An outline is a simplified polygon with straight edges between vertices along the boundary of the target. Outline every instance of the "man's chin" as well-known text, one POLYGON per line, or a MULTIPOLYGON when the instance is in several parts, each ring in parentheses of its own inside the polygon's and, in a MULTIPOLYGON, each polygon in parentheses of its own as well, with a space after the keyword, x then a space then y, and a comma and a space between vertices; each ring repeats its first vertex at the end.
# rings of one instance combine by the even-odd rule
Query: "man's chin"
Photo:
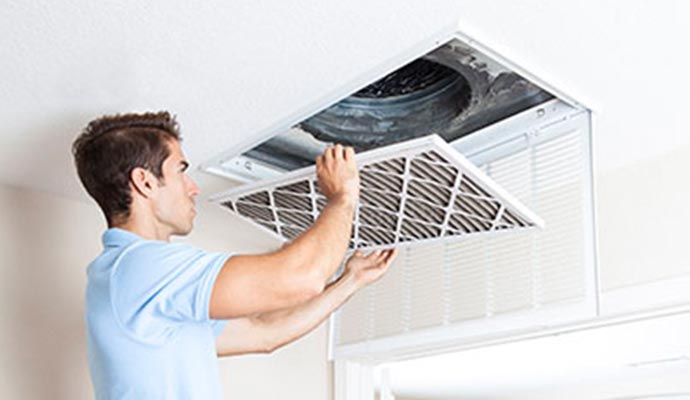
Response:
POLYGON ((175 232, 174 230, 173 235, 180 236, 185 236, 191 233, 191 232, 193 228, 193 222, 191 222, 188 226, 182 227, 176 227, 175 232))

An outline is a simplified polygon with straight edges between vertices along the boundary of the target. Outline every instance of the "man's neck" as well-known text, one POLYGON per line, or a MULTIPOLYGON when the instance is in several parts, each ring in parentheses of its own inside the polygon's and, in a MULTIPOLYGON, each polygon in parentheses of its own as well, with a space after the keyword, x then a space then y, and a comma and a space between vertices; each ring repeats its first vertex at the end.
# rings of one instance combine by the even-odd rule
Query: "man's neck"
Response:
POLYGON ((129 218, 125 223, 111 225, 111 227, 126 230, 136 234, 146 240, 151 240, 170 241, 170 232, 164 229, 153 221, 142 220, 134 218, 129 218))

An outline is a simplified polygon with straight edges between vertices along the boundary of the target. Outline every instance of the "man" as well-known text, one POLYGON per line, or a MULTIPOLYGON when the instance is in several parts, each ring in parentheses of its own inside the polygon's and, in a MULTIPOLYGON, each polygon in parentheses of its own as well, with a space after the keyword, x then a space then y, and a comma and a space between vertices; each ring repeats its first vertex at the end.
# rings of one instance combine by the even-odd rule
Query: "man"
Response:
POLYGON ((221 397, 216 357, 248 353, 268 353, 310 332, 356 291, 382 277, 395 256, 394 250, 374 252, 366 256, 357 251, 347 262, 344 274, 331 285, 325 285, 343 259, 351 231, 354 209, 359 193, 359 180, 353 149, 337 145, 329 148, 315 160, 319 186, 329 202, 311 228, 277 251, 258 255, 234 255, 204 251, 186 244, 169 242, 172 235, 187 235, 192 229, 195 213, 194 200, 200 190, 185 172, 189 165, 181 150, 177 123, 167 112, 106 116, 91 122, 73 144, 73 152, 79 176, 84 186, 104 212, 108 227, 102 237, 105 250, 89 265, 86 298, 87 345, 89 363, 96 399, 209 399, 221 397))

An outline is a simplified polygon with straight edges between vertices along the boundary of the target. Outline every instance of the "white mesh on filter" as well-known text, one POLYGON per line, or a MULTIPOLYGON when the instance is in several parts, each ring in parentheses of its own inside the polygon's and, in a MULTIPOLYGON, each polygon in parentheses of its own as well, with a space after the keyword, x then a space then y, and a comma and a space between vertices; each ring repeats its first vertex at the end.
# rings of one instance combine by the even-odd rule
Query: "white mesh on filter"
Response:
MULTIPOLYGON (((370 248, 399 246, 441 239, 459 238, 501 230, 543 226, 543 221, 436 135, 425 137, 373 150, 357 156, 361 182, 360 198, 356 208, 350 248, 370 248)), ((307 167, 284 175, 277 179, 244 186, 214 196, 211 200, 224 206, 284 239, 290 240, 302 233, 313 223, 326 203, 326 198, 319 192, 314 167, 307 167)))

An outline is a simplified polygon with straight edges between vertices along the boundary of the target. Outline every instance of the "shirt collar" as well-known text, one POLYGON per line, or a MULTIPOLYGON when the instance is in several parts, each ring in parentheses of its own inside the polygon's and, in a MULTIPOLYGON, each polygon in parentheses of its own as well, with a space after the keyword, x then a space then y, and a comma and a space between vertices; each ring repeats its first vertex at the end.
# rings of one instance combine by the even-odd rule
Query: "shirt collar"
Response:
POLYGON ((102 236, 102 240, 104 247, 116 247, 125 246, 134 241, 138 240, 142 240, 142 238, 136 234, 132 232, 119 228, 109 228, 104 232, 102 236))

